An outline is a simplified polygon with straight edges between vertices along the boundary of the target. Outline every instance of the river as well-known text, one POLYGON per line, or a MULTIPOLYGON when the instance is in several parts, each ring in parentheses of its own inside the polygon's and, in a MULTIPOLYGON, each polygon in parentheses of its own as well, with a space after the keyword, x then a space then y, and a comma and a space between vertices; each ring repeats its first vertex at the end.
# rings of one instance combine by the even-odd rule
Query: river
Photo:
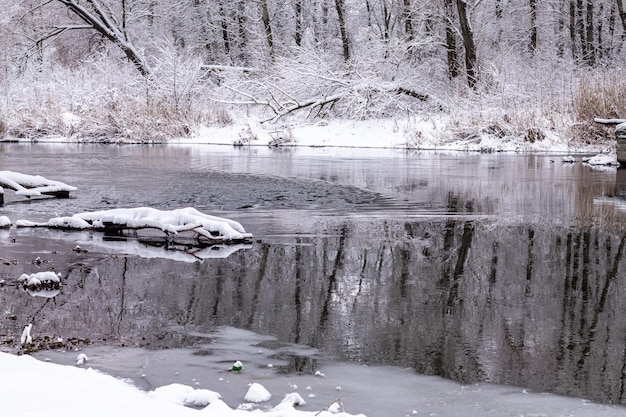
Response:
MULTIPOLYGON (((40 220, 83 211, 142 206, 169 209, 189 206, 239 221, 254 237, 254 243, 201 261, 159 254, 135 241, 113 246, 90 233, 24 229, 0 231, 0 276, 7 284, 0 287, 0 341, 8 348, 14 347, 24 325, 32 321, 41 338, 89 339, 90 344, 159 350, 192 347, 218 326, 248 330, 287 343, 315 348, 337 361, 409 368, 422 375, 438 376, 465 384, 487 382, 617 404, 626 402, 626 260, 623 253, 626 240, 626 173, 612 169, 595 169, 580 163, 566 164, 556 155, 471 154, 454 152, 313 148, 278 149, 217 146, 116 146, 0 143, 0 169, 40 175, 79 187, 69 199, 26 200, 7 190, 0 214, 15 219, 40 220), (18 275, 51 268, 62 275, 61 292, 53 298, 33 297, 16 285, 18 275), (78 243, 87 251, 73 250, 78 243)), ((313 372, 315 364, 295 357, 284 372, 313 372)))

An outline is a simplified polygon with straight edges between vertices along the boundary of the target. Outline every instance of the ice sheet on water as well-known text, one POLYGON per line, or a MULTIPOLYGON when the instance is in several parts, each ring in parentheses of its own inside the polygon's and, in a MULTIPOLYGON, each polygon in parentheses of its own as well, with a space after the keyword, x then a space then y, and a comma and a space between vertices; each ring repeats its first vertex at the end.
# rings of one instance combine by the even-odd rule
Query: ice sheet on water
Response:
MULTIPOLYGON (((216 332, 195 334, 200 338, 206 339, 206 344, 200 343, 192 349, 173 349, 162 351, 127 350, 101 347, 84 349, 91 359, 90 365, 118 375, 131 378, 140 386, 150 390, 155 387, 178 383, 198 389, 206 389, 220 393, 222 399, 211 404, 209 410, 231 410, 239 406, 251 383, 261 383, 273 396, 269 403, 277 410, 283 401, 273 399, 288 398, 298 410, 316 412, 332 405, 335 400, 340 398, 346 412, 352 415, 361 413, 371 417, 411 415, 414 409, 421 415, 482 417, 486 415, 511 416, 536 415, 584 417, 609 417, 626 415, 626 407, 598 404, 581 399, 531 392, 522 388, 487 384, 463 385, 437 377, 419 375, 411 368, 384 366, 368 366, 361 364, 338 362, 323 356, 317 350, 304 346, 281 343, 274 338, 231 327, 219 327, 216 332), (283 373, 280 368, 286 363, 275 358, 287 353, 310 358, 325 378, 315 377, 315 371, 283 373), (243 372, 231 372, 230 368, 234 360, 241 360, 244 364, 243 372), (270 360, 276 365, 271 368, 266 367, 270 360), (306 404, 297 400, 307 396, 306 404), (295 392, 298 397, 286 395, 295 392)), ((42 352, 39 356, 50 357, 56 362, 71 364, 76 356, 59 353, 57 357, 51 356, 52 352, 42 352)))

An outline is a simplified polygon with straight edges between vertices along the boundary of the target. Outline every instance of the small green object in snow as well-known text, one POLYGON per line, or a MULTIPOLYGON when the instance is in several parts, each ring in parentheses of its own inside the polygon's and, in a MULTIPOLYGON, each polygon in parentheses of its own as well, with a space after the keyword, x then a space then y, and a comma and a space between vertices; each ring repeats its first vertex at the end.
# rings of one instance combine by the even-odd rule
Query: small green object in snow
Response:
POLYGON ((238 361, 234 362, 231 368, 232 372, 233 371, 239 372, 243 370, 243 367, 242 362, 238 361))

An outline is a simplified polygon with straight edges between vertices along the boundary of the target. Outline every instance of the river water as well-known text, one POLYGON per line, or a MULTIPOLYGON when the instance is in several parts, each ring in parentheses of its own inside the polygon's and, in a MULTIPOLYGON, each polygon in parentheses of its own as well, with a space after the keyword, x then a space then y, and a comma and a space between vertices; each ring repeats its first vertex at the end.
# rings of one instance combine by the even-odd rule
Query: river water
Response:
MULTIPOLYGON (((217 248, 214 255, 200 261, 192 254, 148 247, 137 241, 109 242, 91 233, 25 229, 0 231, 0 276, 7 284, 0 287, 0 338, 6 349, 15 348, 24 324, 32 322, 40 340, 89 339, 92 346, 126 346, 130 348, 173 349, 198 345, 218 326, 249 330, 284 343, 313 347, 336 360, 409 368, 422 375, 437 376, 466 384, 488 382, 618 404, 625 403, 626 353, 626 226, 626 173, 612 169, 594 169, 580 163, 566 164, 554 155, 477 154, 389 150, 236 148, 213 146, 114 146, 0 143, 0 169, 40 175, 79 187, 70 199, 26 200, 7 190, 0 214, 13 219, 39 220, 91 210, 143 206, 170 209, 188 206, 236 220, 255 236, 253 244, 230 249, 217 248), (62 273, 62 288, 54 298, 33 297, 16 285, 18 275, 49 269, 62 273), (78 243, 85 251, 73 250, 78 243)), ((313 372, 316 364, 295 355, 284 372, 313 372)))

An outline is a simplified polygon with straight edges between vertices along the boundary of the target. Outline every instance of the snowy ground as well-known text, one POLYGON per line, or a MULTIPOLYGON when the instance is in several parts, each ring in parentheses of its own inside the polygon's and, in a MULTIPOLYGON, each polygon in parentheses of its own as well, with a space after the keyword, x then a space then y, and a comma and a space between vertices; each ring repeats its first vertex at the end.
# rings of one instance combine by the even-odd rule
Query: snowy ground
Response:
POLYGON ((511 136, 498 137, 476 128, 470 133, 455 132, 445 119, 425 116, 421 118, 414 117, 402 119, 377 119, 358 121, 337 120, 295 124, 278 127, 265 126, 250 119, 247 122, 224 127, 204 127, 190 138, 176 140, 177 143, 262 145, 320 147, 393 148, 399 148, 488 152, 527 152, 584 153, 615 153, 613 144, 600 143, 591 145, 582 144, 560 136, 555 132, 545 132, 545 139, 531 143, 519 137, 511 136))
MULTIPOLYGON (((543 139, 530 142, 524 139, 523 134, 511 132, 490 133, 493 128, 476 126, 468 128, 460 128, 446 116, 415 116, 391 119, 313 121, 308 119, 281 124, 263 124, 253 117, 245 117, 231 125, 219 126, 201 127, 189 137, 168 140, 169 143, 196 144, 209 144, 265 146, 340 147, 373 148, 389 148, 491 152, 541 152, 566 153, 595 153, 610 154, 615 152, 615 144, 607 143, 584 144, 571 138, 571 134, 542 130, 543 139)), ((37 141, 89 141, 88 139, 77 137, 47 137, 37 141)), ((65 112, 63 117, 73 120, 80 117, 65 112)))

